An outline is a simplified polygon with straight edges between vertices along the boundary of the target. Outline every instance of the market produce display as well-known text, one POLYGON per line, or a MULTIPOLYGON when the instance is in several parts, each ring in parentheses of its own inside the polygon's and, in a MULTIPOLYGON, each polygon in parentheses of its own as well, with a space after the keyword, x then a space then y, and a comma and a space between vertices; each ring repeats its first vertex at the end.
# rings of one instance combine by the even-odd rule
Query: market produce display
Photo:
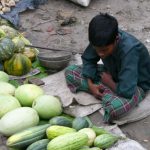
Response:
POLYGON ((25 46, 28 45, 32 45, 28 39, 23 36, 24 35, 18 32, 20 31, 18 31, 5 22, 5 24, 0 25, 0 62, 4 67, 4 71, 10 75, 17 76, 21 76, 26 74, 30 72, 32 68, 32 63, 38 58, 36 58, 39 52, 38 50, 34 48, 29 48, 25 46))
POLYGON ((20 1, 18 0, 1 0, 0 3, 0 14, 5 14, 3 13, 10 12, 11 11, 11 7, 15 7, 16 3, 20 1))
MULTIPOLYGON (((17 88, 7 87, 7 94, 0 93, 0 133, 8 137, 6 145, 7 144, 8 148, 20 150, 101 150, 112 147, 119 139, 124 139, 121 137, 113 134, 109 132, 102 127, 98 127, 92 124, 92 123, 88 117, 74 117, 64 114, 61 102, 57 97, 50 95, 45 94, 41 87, 33 84, 23 84, 17 88), (9 91, 13 91, 10 96, 9 91)), ((5 88, 6 84, 14 86, 7 82, 9 79, 7 74, 0 72, 3 81, 0 82, 1 89, 5 88)))
POLYGON ((9 149, 22 150, 100 150, 105 149, 111 147, 121 138, 109 132, 102 127, 98 127, 92 124, 92 123, 88 117, 74 117, 67 115, 63 113, 63 109, 60 98, 56 96, 50 95, 45 94, 42 88, 34 84, 30 84, 25 82, 20 85, 14 80, 10 80, 10 75, 16 76, 20 76, 25 75, 30 72, 31 69, 39 69, 42 73, 38 76, 42 78, 47 75, 45 72, 45 68, 41 67, 39 62, 36 56, 39 53, 37 49, 33 48, 26 47, 26 45, 32 45, 29 40, 20 33, 15 29, 10 26, 4 20, 0 25, 0 62, 3 66, 4 70, 0 72, 0 90, 0 100, 0 133, 7 137, 7 145, 9 149))

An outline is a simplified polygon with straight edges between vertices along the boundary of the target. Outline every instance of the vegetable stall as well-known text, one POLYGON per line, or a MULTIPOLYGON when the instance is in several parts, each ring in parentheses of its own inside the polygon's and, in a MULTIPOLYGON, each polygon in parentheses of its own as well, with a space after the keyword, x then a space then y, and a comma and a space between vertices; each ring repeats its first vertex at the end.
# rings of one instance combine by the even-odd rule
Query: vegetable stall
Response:
MULTIPOLYGON (((42 78, 48 75, 45 68, 41 66, 38 59, 37 60, 37 56, 39 52, 36 48, 30 48, 25 46, 28 45, 32 45, 30 41, 26 38, 25 39, 24 35, 14 28, 13 27, 9 22, 1 18, 0 21, 0 69, 8 74, 9 74, 10 78, 14 79, 15 76, 16 78, 17 79, 21 79, 23 78, 18 78, 16 77, 20 77, 25 76, 24 79, 28 80, 30 78, 26 78, 26 74, 27 75, 32 76, 32 71, 37 70, 36 77, 42 78)), ((17 86, 18 85, 20 85, 20 82, 24 82, 24 80, 8 80, 12 83, 17 86)))
POLYGON ((0 28, 0 58, 1 64, 3 69, 0 72, 0 90, 0 100, 0 133, 7 138, 6 144, 9 149, 24 150, 80 150, 98 150, 105 149, 110 147, 120 139, 122 139, 122 137, 113 134, 102 128, 97 127, 90 121, 88 117, 74 117, 64 114, 62 104, 60 98, 52 95, 45 94, 43 90, 40 86, 26 82, 22 84, 17 84, 9 77, 16 76, 20 76, 25 75, 31 71, 31 69, 38 67, 43 69, 38 62, 37 58, 38 50, 34 48, 28 48, 24 45, 28 44, 32 44, 23 35, 13 28, 7 25, 1 25, 0 28))
POLYGON ((5 93, 0 93, 0 129, 0 133, 1 133, 8 138, 6 144, 10 148, 21 150, 63 150, 86 150, 91 149, 96 150, 105 149, 110 147, 120 139, 122 139, 122 137, 113 134, 109 132, 103 128, 98 127, 92 124, 88 117, 74 117, 67 115, 63 113, 63 108, 59 98, 54 96, 48 95, 45 94, 41 87, 33 84, 26 84, 19 86, 16 88, 8 82, 8 74, 1 72, 2 74, 1 81, 0 85, 5 89, 5 93))

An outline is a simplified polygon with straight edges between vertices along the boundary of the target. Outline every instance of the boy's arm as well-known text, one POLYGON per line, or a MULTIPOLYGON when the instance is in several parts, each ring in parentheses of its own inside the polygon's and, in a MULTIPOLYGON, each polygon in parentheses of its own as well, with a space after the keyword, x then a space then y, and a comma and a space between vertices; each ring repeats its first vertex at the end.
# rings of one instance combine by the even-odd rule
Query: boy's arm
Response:
POLYGON ((138 66, 139 58, 139 54, 137 49, 133 49, 131 50, 122 58, 121 69, 119 73, 118 80, 119 78, 119 81, 116 86, 116 92, 117 94, 126 98, 131 98, 135 92, 137 86, 138 78, 138 66))
POLYGON ((102 83, 109 87, 114 93, 116 90, 116 84, 112 78, 112 77, 109 73, 105 72, 101 73, 100 77, 101 75, 101 79, 102 83))
POLYGON ((100 59, 101 58, 97 55, 95 50, 92 46, 92 45, 89 44, 89 45, 85 50, 81 58, 82 58, 83 66, 83 68, 82 72, 83 76, 87 77, 85 78, 91 78, 89 79, 95 80, 96 77, 98 77, 97 74, 97 63, 100 59))
POLYGON ((100 77, 97 73, 97 63, 100 59, 100 58, 96 53, 95 49, 92 47, 93 46, 89 44, 89 45, 84 52, 82 56, 83 67, 82 72, 83 76, 87 78, 89 90, 96 98, 100 98, 102 97, 102 93, 100 91, 100 87, 92 82, 95 80, 99 80, 100 78, 100 77))

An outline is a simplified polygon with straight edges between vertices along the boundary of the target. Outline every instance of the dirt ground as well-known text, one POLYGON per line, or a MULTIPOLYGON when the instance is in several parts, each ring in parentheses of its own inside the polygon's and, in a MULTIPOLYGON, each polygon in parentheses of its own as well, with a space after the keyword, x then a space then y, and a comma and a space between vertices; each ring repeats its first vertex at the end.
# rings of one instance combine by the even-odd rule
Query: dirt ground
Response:
MULTIPOLYGON (((87 34, 88 26, 89 21, 97 14, 100 12, 106 12, 111 14, 115 16, 118 20, 120 28, 129 32, 136 36, 139 39, 150 49, 150 0, 131 0, 133 1, 127 0, 92 0, 90 6, 86 8, 76 5, 72 3, 67 0, 48 0, 48 3, 39 7, 39 8, 33 11, 26 11, 20 15, 20 30, 25 31, 26 35, 34 45, 53 48, 65 49, 79 52, 83 52, 88 43, 88 38, 87 34), (67 24, 69 21, 69 24, 65 26, 61 26, 62 22, 67 24), (73 17, 72 23, 69 19, 70 16, 73 17)), ((146 149, 150 150, 150 117, 137 122, 130 124, 125 125, 120 127, 125 134, 129 137, 136 140, 142 144, 146 149)), ((99 125, 100 119, 99 121, 99 116, 95 113, 92 120, 99 125)))

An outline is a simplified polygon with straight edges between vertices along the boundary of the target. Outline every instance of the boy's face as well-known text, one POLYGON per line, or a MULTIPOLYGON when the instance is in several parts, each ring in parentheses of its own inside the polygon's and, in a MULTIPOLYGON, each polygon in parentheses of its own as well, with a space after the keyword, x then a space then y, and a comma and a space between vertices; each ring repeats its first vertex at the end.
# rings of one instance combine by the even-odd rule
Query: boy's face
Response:
POLYGON ((103 59, 111 55, 113 52, 116 46, 116 42, 115 42, 107 46, 98 47, 96 46, 93 47, 95 48, 97 53, 100 57, 101 58, 103 59))

